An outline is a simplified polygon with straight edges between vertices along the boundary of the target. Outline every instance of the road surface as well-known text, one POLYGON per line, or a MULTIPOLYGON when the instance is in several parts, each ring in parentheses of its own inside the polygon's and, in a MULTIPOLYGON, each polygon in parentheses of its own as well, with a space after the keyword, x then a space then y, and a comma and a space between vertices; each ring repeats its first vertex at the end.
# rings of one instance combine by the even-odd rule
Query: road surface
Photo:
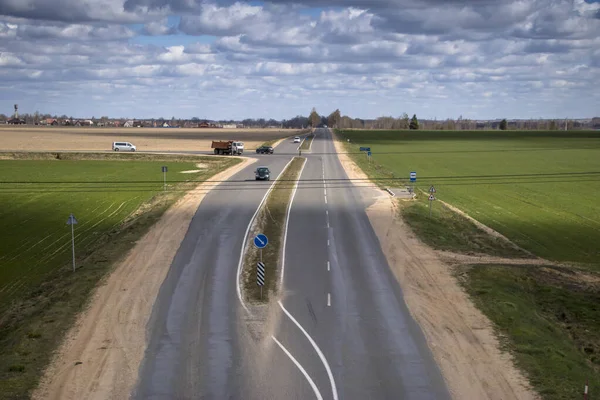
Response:
MULTIPOLYGON (((225 183, 207 195, 197 211, 158 295, 148 327, 149 343, 134 394, 137 399, 449 399, 444 382, 419 328, 411 318, 364 210, 365 205, 357 189, 347 182, 325 183, 332 179, 344 179, 346 175, 338 159, 328 129, 319 130, 310 152, 303 152, 307 160, 290 215, 281 301, 272 305, 266 333, 261 339, 249 333, 247 322, 250 318, 237 297, 236 276, 240 252, 247 226, 268 188, 269 183, 255 182, 252 171, 256 164, 234 176, 232 180, 251 179, 237 187, 225 183)), ((298 147, 289 140, 281 144, 274 155, 261 156, 259 163, 270 167, 274 176, 280 173, 298 147)))

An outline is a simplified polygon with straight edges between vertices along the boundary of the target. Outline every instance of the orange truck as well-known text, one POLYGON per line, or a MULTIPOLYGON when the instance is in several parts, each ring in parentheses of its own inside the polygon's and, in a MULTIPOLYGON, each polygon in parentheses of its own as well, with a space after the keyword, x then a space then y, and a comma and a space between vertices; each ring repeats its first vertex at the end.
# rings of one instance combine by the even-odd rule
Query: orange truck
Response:
POLYGON ((244 143, 242 142, 231 140, 226 141, 213 141, 211 147, 214 151, 214 154, 219 155, 227 154, 228 155, 242 155, 244 148, 244 143))

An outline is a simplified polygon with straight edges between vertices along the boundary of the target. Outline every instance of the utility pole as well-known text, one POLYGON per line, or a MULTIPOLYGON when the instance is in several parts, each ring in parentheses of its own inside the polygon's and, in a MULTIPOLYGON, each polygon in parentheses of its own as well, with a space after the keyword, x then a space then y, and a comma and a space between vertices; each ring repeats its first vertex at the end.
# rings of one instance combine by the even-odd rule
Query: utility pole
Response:
POLYGON ((78 223, 74 215, 70 213, 69 219, 68 217, 67 225, 71 225, 72 239, 72 260, 73 272, 75 272, 75 255, 74 234, 74 225, 78 223))

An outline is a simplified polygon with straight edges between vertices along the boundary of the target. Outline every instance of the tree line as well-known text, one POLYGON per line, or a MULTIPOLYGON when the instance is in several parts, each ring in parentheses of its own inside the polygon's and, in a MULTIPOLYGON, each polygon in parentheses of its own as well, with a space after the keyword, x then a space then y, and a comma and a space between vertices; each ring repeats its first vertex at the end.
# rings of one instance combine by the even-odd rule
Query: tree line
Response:
MULTIPOLYGON (((487 129, 544 130, 585 129, 600 129, 600 118, 596 117, 587 122, 572 120, 511 120, 477 121, 461 117, 454 119, 435 120, 419 119, 415 113, 412 118, 405 112, 400 117, 384 116, 374 119, 363 119, 342 115, 341 111, 337 109, 326 116, 320 115, 314 107, 308 116, 298 115, 294 118, 281 120, 260 118, 256 119, 232 120, 208 120, 195 117, 190 119, 162 118, 144 119, 151 121, 170 121, 172 125, 182 126, 186 121, 197 122, 201 121, 205 122, 225 124, 239 124, 249 128, 262 128, 273 127, 293 129, 303 129, 309 127, 327 126, 332 128, 347 129, 376 129, 391 130, 412 129, 435 130, 466 130, 487 129)), ((36 112, 32 114, 24 113, 18 116, 28 124, 36 124, 43 120, 54 119, 63 121, 74 120, 73 116, 44 114, 36 112)), ((130 118, 110 118, 106 115, 99 118, 91 117, 90 119, 95 122, 107 123, 108 121, 125 120, 130 118)), ((0 113, 0 123, 4 123, 13 117, 0 113)))
POLYGON ((338 108, 327 117, 320 117, 315 108, 313 108, 308 118, 312 127, 325 126, 342 129, 367 129, 398 130, 407 129, 416 130, 420 129, 427 130, 462 130, 495 129, 505 130, 509 129, 522 130, 553 130, 576 129, 600 129, 600 117, 596 117, 587 122, 583 122, 575 120, 547 120, 543 119, 533 120, 516 120, 510 121, 506 119, 486 121, 477 121, 461 117, 456 119, 434 120, 419 120, 414 113, 411 119, 407 113, 403 113, 400 117, 384 116, 371 120, 342 116, 338 108))

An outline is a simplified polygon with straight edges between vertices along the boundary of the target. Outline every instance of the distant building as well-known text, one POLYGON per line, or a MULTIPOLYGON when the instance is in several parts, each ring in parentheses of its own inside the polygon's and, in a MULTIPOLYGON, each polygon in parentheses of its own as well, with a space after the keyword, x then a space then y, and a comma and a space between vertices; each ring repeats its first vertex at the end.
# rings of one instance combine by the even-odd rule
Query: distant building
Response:
POLYGON ((26 124, 26 121, 22 119, 18 118, 12 118, 7 121, 8 124, 17 125, 21 125, 26 124))
POLYGON ((222 127, 226 129, 233 129, 237 128, 237 125, 235 124, 224 124, 222 127))
POLYGON ((205 121, 205 122, 200 123, 198 126, 200 128, 208 128, 210 127, 209 123, 205 121))
POLYGON ((130 120, 126 121, 123 125, 123 127, 129 128, 134 126, 134 122, 133 120, 130 120))
POLYGON ((166 122, 165 122, 160 126, 164 128, 168 128, 171 126, 166 122))

